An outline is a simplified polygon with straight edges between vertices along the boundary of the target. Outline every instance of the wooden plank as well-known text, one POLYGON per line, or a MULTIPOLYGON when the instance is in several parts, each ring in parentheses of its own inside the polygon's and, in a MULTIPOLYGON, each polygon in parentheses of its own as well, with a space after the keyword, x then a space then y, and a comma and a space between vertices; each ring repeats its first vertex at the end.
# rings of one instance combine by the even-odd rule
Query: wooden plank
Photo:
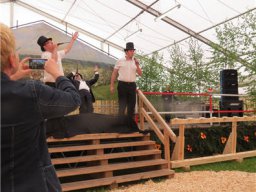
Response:
POLYGON ((213 123, 230 122, 237 122, 252 121, 256 121, 256 116, 250 116, 238 117, 234 116, 236 117, 223 117, 219 118, 215 117, 209 118, 198 118, 192 119, 194 118, 188 119, 180 119, 176 118, 172 119, 170 124, 173 125, 182 124, 186 124, 209 123, 213 123))
MULTIPOLYGON (((174 142, 176 141, 176 137, 175 133, 171 130, 169 126, 165 121, 154 107, 150 102, 140 90, 138 90, 138 94, 139 98, 141 98, 140 102, 141 101, 142 101, 153 115, 154 117, 159 123, 162 127, 162 128, 167 130, 168 134, 169 135, 171 140, 174 142)), ((145 114, 144 115, 146 118, 145 114)), ((151 117, 150 119, 152 120, 151 117)), ((142 110, 141 108, 140 110, 142 110)))
POLYGON ((167 161, 162 159, 157 159, 159 160, 148 160, 144 161, 130 162, 118 163, 107 165, 98 166, 79 168, 74 168, 61 170, 57 170, 57 176, 60 177, 64 177, 78 175, 88 174, 105 172, 109 171, 122 170, 126 169, 144 167, 158 165, 167 164, 167 161))
POLYGON ((180 160, 184 159, 184 152, 185 138, 185 134, 184 136, 185 132, 185 125, 183 124, 182 123, 179 127, 179 140, 180 138, 179 142, 178 155, 178 159, 180 160))
POLYGON ((52 137, 47 139, 47 142, 62 142, 86 140, 103 139, 107 139, 124 138, 142 137, 144 135, 138 132, 134 132, 134 133, 125 134, 117 133, 108 133, 90 134, 85 134, 77 135, 73 137, 61 139, 57 139, 53 138, 52 137))
POLYGON ((122 158, 140 156, 153 155, 157 155, 161 154, 161 151, 156 149, 154 150, 145 150, 137 151, 125 152, 113 153, 101 155, 94 155, 80 156, 72 157, 58 158, 54 158, 53 157, 52 162, 54 165, 72 163, 76 163, 94 161, 108 159, 122 158))
POLYGON ((239 153, 230 154, 218 155, 214 156, 204 157, 189 159, 181 160, 171 161, 171 168, 175 168, 184 167, 188 166, 205 164, 209 163, 213 163, 217 162, 233 160, 245 158, 252 157, 256 157, 256 150, 252 150, 254 151, 239 152, 239 153))
POLYGON ((160 170, 144 172, 140 173, 125 175, 107 178, 95 179, 93 180, 81 181, 69 183, 66 183, 62 184, 62 190, 65 192, 65 191, 69 191, 83 189, 95 187, 102 186, 110 185, 114 183, 121 183, 134 181, 138 180, 147 179, 158 177, 174 175, 174 171, 173 170, 163 169, 165 170, 160 170))
POLYGON ((171 161, 176 160, 178 160, 178 156, 180 147, 180 140, 182 139, 178 138, 181 136, 177 136, 177 140, 174 146, 173 153, 172 151, 171 161))
POLYGON ((237 122, 232 122, 232 146, 231 153, 236 153, 237 139, 237 122))
POLYGON ((170 169, 170 162, 169 164, 170 160, 170 141, 168 133, 165 129, 164 131, 164 149, 165 161, 166 159, 168 163, 168 167, 166 168, 170 169))
POLYGON ((164 136, 160 130, 156 125, 155 123, 146 112, 144 108, 142 108, 141 111, 143 115, 150 124, 152 127, 154 131, 157 135, 159 139, 160 139, 163 144, 164 144, 164 136))
POLYGON ((101 149, 116 148, 127 147, 136 146, 153 145, 155 144, 155 141, 137 141, 135 142, 116 143, 105 144, 91 145, 85 145, 73 146, 55 147, 51 148, 50 146, 48 149, 50 153, 64 152, 75 151, 90 150, 101 149))
POLYGON ((234 133, 231 132, 226 143, 225 147, 223 151, 223 154, 228 154, 232 153, 232 141, 233 135, 232 134, 234 133))

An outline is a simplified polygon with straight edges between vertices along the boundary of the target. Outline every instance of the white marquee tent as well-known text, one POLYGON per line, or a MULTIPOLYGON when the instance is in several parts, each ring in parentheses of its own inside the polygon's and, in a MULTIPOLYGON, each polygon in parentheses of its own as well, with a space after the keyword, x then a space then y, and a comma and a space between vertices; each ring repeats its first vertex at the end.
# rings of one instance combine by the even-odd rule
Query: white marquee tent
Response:
POLYGON ((256 5, 256 0, 11 0, 0 0, 0 12, 1 14, 0 21, 12 27, 23 24, 40 20, 44 20, 69 32, 79 31, 81 39, 103 50, 116 57, 121 56, 126 42, 130 41, 134 42, 137 50, 143 54, 147 55, 157 51, 165 52, 168 47, 179 41, 182 46, 182 41, 192 36, 207 45, 212 42, 216 41, 214 28, 219 25, 224 23, 229 20, 234 20, 243 14, 251 11, 255 13, 256 5), (163 18, 157 18, 163 14, 163 18))

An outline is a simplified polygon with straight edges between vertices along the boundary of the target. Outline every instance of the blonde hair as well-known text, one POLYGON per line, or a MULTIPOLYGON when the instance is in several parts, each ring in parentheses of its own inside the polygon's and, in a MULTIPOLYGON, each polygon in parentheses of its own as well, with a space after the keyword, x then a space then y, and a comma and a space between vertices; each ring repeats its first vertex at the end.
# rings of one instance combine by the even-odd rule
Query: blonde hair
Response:
POLYGON ((15 38, 13 33, 9 27, 1 23, 0 24, 0 41, 1 63, 1 71, 3 71, 10 63, 10 55, 15 53, 15 46, 16 46, 15 42, 15 38))

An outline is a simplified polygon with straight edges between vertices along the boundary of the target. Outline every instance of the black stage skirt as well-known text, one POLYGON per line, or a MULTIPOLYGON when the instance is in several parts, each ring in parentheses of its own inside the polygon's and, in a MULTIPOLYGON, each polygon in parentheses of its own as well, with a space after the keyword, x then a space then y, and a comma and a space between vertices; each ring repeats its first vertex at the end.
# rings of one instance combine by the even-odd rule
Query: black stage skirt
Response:
POLYGON ((47 137, 53 136, 55 138, 68 138, 77 135, 81 134, 104 133, 126 133, 139 132, 139 128, 134 120, 125 115, 122 116, 118 115, 109 115, 93 113, 87 113, 83 114, 66 116, 60 118, 50 119, 46 121, 46 133, 47 137))

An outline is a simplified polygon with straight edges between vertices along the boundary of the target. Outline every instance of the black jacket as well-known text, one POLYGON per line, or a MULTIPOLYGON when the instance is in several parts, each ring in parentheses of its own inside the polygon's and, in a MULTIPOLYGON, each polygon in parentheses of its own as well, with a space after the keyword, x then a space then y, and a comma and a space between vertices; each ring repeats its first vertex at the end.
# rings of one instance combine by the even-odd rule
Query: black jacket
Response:
MULTIPOLYGON (((92 95, 92 101, 95 102, 95 98, 91 88, 92 84, 93 85, 97 82, 99 78, 99 74, 94 74, 94 77, 93 78, 89 80, 85 80, 86 84, 89 86, 91 95, 92 95)), ((74 79, 74 75, 75 74, 71 73, 67 75, 67 78, 69 78, 77 89, 78 91, 79 89, 80 82, 74 79)))

